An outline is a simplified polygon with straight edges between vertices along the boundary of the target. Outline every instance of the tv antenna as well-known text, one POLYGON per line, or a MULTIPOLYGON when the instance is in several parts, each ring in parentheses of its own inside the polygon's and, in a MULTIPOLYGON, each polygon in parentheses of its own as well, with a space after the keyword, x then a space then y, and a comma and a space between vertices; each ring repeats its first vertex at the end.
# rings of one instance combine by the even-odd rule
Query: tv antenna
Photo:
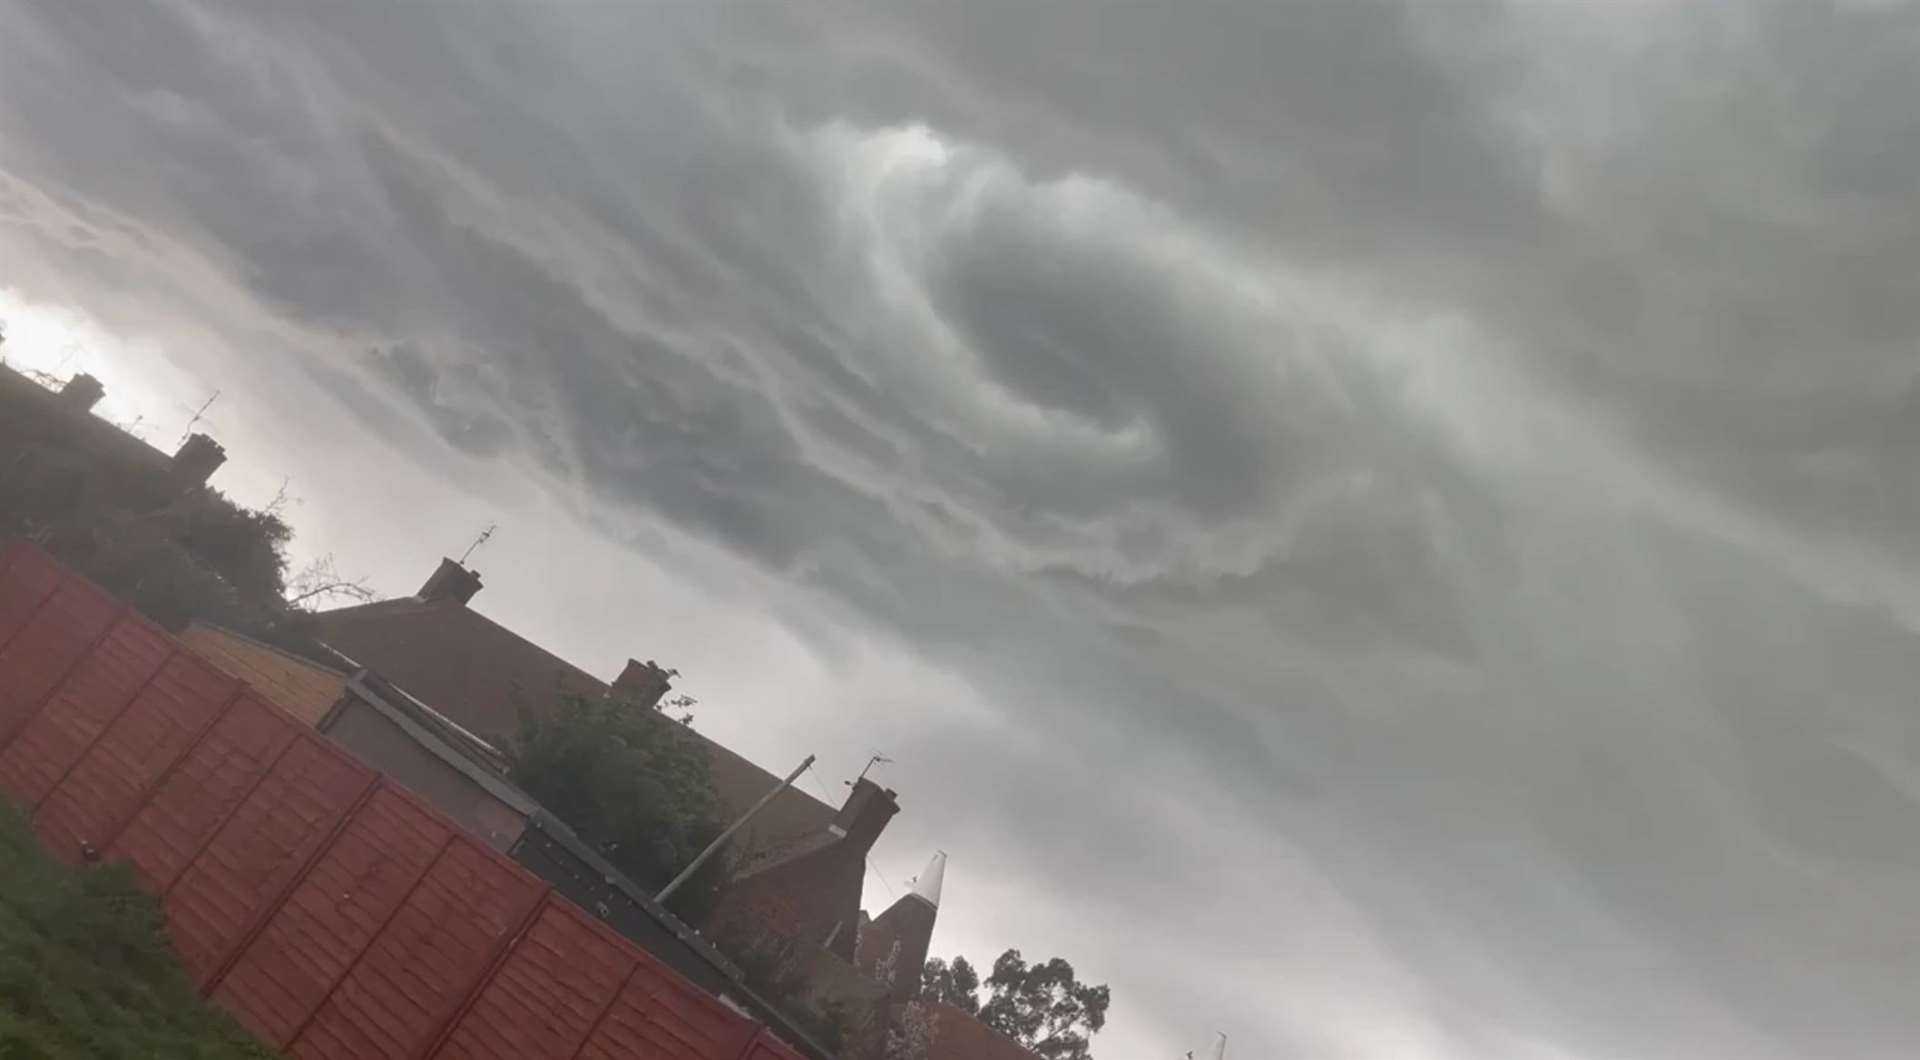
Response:
POLYGON ((875 751, 870 758, 855 781, 845 782, 850 786, 865 778, 870 770, 877 764, 893 764, 894 760, 875 751))
POLYGON ((496 522, 485 528, 463 554, 459 561, 461 566, 465 566, 473 553, 483 546, 488 543, 499 527, 496 522))
POLYGON ((188 422, 179 443, 183 447, 191 437, 194 429, 203 419, 206 413, 221 396, 221 391, 216 389, 203 405, 196 410, 188 422))

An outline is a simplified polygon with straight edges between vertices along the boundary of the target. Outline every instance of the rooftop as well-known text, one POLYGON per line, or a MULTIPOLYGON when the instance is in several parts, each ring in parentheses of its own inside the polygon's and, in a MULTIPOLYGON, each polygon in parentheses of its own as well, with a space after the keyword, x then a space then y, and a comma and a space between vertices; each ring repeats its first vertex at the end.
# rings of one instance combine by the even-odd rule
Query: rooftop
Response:
MULTIPOLYGON (((415 596, 340 609, 318 615, 321 639, 360 666, 373 668, 427 705, 485 739, 498 740, 514 731, 522 705, 537 705, 563 691, 596 698, 608 694, 612 686, 523 637, 453 597, 430 599, 415 596)), ((837 811, 798 788, 787 788, 756 816, 746 832, 746 849, 759 851, 828 829, 837 811)), ((780 782, 781 778, 702 735, 709 755, 715 787, 725 813, 737 817, 780 782)))

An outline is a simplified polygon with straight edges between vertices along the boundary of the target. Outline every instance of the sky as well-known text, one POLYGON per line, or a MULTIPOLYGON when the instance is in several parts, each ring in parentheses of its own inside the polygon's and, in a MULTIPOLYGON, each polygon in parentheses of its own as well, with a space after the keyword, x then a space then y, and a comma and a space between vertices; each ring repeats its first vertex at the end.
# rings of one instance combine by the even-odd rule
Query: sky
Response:
POLYGON ((13 363, 106 380, 104 413, 170 449, 197 408, 233 457, 215 483, 254 504, 287 489, 300 560, 320 555, 400 596, 492 522, 477 607, 607 678, 632 654, 680 668, 701 728, 775 771, 816 752, 810 789, 834 804, 871 753, 904 807, 875 852, 866 903, 881 909, 937 848, 951 854, 935 953, 1061 955, 1115 994, 1099 1060, 1170 1060, 1224 1031, 1247 1060, 1748 1060, 1912 1057, 1920 1046, 1920 483, 1920 6, 1892 0, 420 0, 0 0, 0 310, 13 363))

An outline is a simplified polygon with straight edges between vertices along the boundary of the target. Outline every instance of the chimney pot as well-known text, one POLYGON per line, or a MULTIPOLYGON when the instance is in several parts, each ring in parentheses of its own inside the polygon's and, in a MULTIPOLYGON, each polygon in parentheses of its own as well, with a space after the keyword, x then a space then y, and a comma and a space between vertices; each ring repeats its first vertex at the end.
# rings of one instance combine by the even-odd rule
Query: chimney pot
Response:
POLYGON ((854 786, 846 801, 832 823, 832 827, 844 834, 844 842, 854 845, 864 856, 899 809, 894 792, 883 788, 862 777, 854 786))
POLYGON ((622 672, 612 685, 608 693, 613 699, 646 709, 654 708, 672 687, 668 672, 651 659, 643 663, 630 658, 622 672))
POLYGON ((105 395, 105 389, 102 383, 90 374, 78 373, 71 377, 59 392, 60 401, 69 407, 82 412, 90 411, 105 395))
POLYGON ((483 586, 479 574, 448 558, 443 558, 438 568, 419 591, 418 596, 425 601, 452 600, 462 605, 467 605, 483 586))
POLYGON ((206 434, 192 434, 173 457, 173 467, 176 477, 184 484, 190 486, 204 486, 215 471, 219 469, 227 460, 226 452, 220 444, 206 434))

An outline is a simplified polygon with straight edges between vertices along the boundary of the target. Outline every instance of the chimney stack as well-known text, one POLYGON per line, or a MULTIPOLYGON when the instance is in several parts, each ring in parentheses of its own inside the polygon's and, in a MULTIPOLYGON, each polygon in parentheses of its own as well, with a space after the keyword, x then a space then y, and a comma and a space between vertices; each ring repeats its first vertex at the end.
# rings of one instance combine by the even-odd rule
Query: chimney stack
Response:
POLYGON ((617 701, 645 709, 653 709, 671 688, 669 672, 650 659, 644 663, 629 658, 623 671, 610 687, 609 696, 617 701))
POLYGON ((865 856, 893 816, 899 812, 895 791, 882 788, 870 780, 861 777, 855 784, 845 803, 829 827, 830 831, 839 836, 865 856))
POLYGON ((227 460, 225 449, 209 436, 202 434, 192 434, 172 458, 175 477, 188 487, 204 486, 210 478, 227 460))
POLYGON ((89 412, 105 395, 105 389, 102 383, 90 374, 78 373, 71 377, 59 392, 58 396, 62 404, 78 412, 89 412))
POLYGON ((483 588, 480 575, 449 558, 443 558, 435 572, 416 594, 424 601, 452 600, 464 606, 483 588))

